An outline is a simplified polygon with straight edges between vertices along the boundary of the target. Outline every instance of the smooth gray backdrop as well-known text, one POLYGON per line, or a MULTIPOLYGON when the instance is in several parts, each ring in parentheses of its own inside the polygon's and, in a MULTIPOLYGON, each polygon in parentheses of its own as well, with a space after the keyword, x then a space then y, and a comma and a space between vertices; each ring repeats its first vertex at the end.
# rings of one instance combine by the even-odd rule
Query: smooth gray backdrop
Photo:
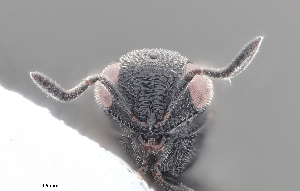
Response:
POLYGON ((281 190, 297 191, 300 187, 300 119, 299 115, 300 29, 299 25, 300 11, 300 1, 253 0, 249 1, 177 1, 173 0, 153 1, 129 0, 125 1, 73 0, 19 0, 11 1, 1 0, 0 5, 0 85, 10 90, 18 92, 38 105, 48 108, 55 117, 62 120, 85 136, 96 141, 103 147, 120 155, 118 145, 114 142, 110 119, 99 108, 94 100, 92 88, 76 101, 63 104, 50 99, 36 87, 29 77, 29 71, 37 71, 45 73, 67 89, 73 87, 89 75, 99 73, 109 64, 133 49, 150 48, 162 48, 174 50, 203 66, 222 67, 231 61, 241 48, 253 38, 260 35, 265 37, 257 55, 248 69, 232 80, 232 85, 228 81, 214 80, 214 97, 208 113, 209 125, 201 155, 196 162, 183 176, 184 181, 198 190, 211 191, 251 191, 255 190, 270 191, 281 190))

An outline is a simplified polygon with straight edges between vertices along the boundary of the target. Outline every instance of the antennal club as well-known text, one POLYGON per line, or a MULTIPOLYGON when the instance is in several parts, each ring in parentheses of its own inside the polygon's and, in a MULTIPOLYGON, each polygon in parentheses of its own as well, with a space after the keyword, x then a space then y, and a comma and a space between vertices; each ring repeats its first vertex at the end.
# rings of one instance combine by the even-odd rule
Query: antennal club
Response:
POLYGON ((183 78, 186 83, 190 82, 196 74, 197 75, 205 75, 209 77, 216 78, 233 78, 247 68, 247 67, 255 56, 258 51, 262 41, 264 37, 258 36, 252 40, 246 45, 244 47, 228 66, 220 69, 212 68, 201 68, 192 70, 185 74, 183 78))
POLYGON ((86 78, 86 80, 82 82, 73 88, 68 90, 65 90, 58 85, 57 83, 47 76, 39 72, 31 72, 30 75, 33 80, 42 91, 56 100, 61 102, 70 101, 75 99, 79 97, 84 91, 88 89, 89 86, 102 79, 103 78, 98 75, 90 76, 86 78))

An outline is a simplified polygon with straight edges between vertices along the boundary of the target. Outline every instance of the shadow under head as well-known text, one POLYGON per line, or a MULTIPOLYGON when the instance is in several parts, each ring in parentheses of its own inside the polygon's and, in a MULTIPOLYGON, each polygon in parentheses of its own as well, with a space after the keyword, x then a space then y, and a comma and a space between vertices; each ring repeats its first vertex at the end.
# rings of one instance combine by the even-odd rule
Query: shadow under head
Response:
POLYGON ((201 131, 201 126, 195 125, 196 118, 203 113, 212 100, 213 94, 213 85, 210 78, 230 79, 242 72, 251 62, 258 50, 263 38, 259 36, 250 41, 238 54, 229 65, 220 69, 201 67, 191 62, 185 57, 176 52, 163 49, 145 49, 132 51, 121 57, 119 61, 106 67, 102 74, 90 76, 71 90, 64 90, 54 81, 42 73, 36 72, 29 73, 33 80, 46 94, 59 101, 64 102, 76 99, 90 86, 95 84, 95 97, 101 108, 119 124, 120 138, 120 143, 132 162, 131 166, 143 176, 148 175, 157 183, 159 190, 192 190, 175 179, 179 176, 191 162, 197 147, 197 139, 201 131))

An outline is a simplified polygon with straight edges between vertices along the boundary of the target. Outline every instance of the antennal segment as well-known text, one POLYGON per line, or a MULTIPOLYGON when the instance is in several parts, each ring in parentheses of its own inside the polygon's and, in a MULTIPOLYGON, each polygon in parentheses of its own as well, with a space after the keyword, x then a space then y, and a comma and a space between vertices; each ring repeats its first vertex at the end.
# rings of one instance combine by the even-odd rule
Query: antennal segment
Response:
POLYGON ((57 83, 47 76, 39 72, 31 72, 30 74, 32 79, 42 91, 53 98, 58 101, 64 102, 73 100, 79 97, 89 86, 93 84, 97 81, 101 79, 102 78, 98 75, 90 76, 86 78, 86 80, 82 82, 73 88, 69 90, 65 90, 58 85, 57 83))
POLYGON ((185 74, 184 78, 183 76, 183 81, 186 83, 191 81, 195 75, 205 75, 209 77, 216 78, 226 79, 235 77, 237 75, 247 68, 247 67, 255 56, 258 51, 262 41, 263 37, 260 36, 255 38, 246 45, 245 46, 233 60, 227 67, 219 69, 213 68, 200 68, 192 70, 185 74))
POLYGON ((247 68, 247 67, 255 56, 258 51, 260 46, 263 39, 264 38, 260 36, 255 38, 246 45, 245 46, 233 60, 227 67, 219 69, 211 68, 204 69, 203 74, 209 76, 209 77, 218 78, 233 78, 247 68))

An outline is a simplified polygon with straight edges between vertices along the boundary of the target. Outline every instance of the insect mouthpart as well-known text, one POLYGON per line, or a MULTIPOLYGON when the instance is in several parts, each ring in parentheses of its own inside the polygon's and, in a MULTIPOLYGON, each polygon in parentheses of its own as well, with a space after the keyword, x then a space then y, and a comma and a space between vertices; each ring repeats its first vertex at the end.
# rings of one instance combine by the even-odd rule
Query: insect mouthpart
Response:
POLYGON ((163 148, 166 142, 166 138, 164 136, 160 135, 155 137, 144 135, 140 135, 138 138, 138 139, 145 149, 149 150, 151 152, 156 152, 163 148))

